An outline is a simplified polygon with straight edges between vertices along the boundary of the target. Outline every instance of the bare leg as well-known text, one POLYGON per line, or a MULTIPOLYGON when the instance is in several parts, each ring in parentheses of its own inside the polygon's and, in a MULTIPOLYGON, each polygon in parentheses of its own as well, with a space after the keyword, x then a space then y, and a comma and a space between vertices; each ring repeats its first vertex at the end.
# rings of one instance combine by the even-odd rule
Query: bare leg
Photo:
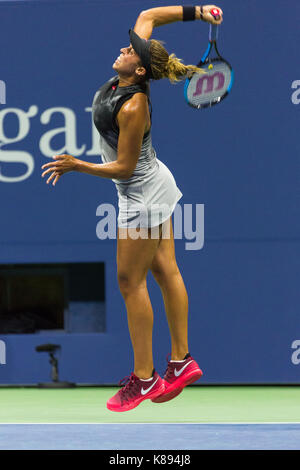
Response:
POLYGON ((138 377, 143 379, 150 378, 153 370, 152 340, 153 318, 153 312, 146 281, 146 277, 159 243, 159 239, 151 239, 149 233, 147 239, 138 238, 134 240, 130 238, 130 230, 136 229, 118 229, 118 236, 117 258, 118 270, 118 279, 120 290, 126 305, 128 323, 130 335, 134 353, 134 372, 138 377), (126 235, 127 238, 122 238, 126 235))
POLYGON ((172 220, 170 220, 170 238, 161 238, 159 246, 152 261, 151 270, 153 275, 160 287, 163 297, 171 338, 172 348, 171 359, 176 360, 182 360, 189 350, 188 347, 188 298, 186 289, 181 275, 176 262, 174 240, 172 224, 172 220))

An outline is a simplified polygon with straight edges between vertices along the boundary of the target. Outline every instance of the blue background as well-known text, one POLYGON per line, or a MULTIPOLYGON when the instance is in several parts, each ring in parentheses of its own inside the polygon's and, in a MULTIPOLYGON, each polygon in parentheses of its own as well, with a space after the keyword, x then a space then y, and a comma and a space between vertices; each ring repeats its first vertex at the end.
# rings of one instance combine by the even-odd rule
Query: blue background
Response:
MULTIPOLYGON (((202 383, 299 383, 299 366, 292 363, 292 342, 299 337, 300 274, 299 249, 300 232, 299 205, 300 201, 299 106, 292 103, 292 81, 299 79, 300 5, 296 0, 277 0, 273 2, 227 0, 218 2, 225 14, 218 42, 220 51, 232 64, 235 70, 235 82, 230 96, 218 106, 198 112, 186 105, 183 96, 183 84, 172 85, 166 80, 151 84, 153 111, 153 143, 159 158, 170 168, 184 197, 179 203, 205 204, 205 243, 200 251, 185 250, 186 240, 176 240, 177 259, 189 294, 189 330, 190 350, 204 371, 202 383)), ((96 208, 103 202, 117 204, 116 189, 111 181, 81 174, 66 174, 53 189, 40 178, 40 167, 49 160, 40 152, 39 141, 46 131, 65 125, 61 113, 54 114, 49 124, 41 124, 40 117, 45 110, 55 107, 69 108, 75 113, 77 146, 86 145, 86 151, 78 158, 99 162, 99 155, 85 155, 92 145, 91 114, 84 109, 90 107, 95 92, 114 72, 111 67, 121 47, 128 45, 128 29, 133 26, 141 10, 157 6, 182 4, 191 2, 115 1, 50 1, 0 2, 0 79, 5 81, 7 89, 6 104, 0 106, 0 113, 9 107, 27 111, 32 104, 38 107, 38 114, 30 120, 30 129, 23 141, 0 146, 1 174, 10 177, 21 176, 27 169, 22 163, 2 162, 3 152, 25 151, 33 155, 34 172, 22 182, 0 182, 1 208, 0 263, 41 263, 105 261, 107 332, 103 334, 17 335, 0 336, 6 343, 7 352, 6 365, 0 365, 0 383, 33 383, 50 378, 46 355, 35 354, 34 345, 48 342, 61 343, 60 378, 81 383, 115 383, 133 369, 133 358, 127 325, 125 306, 118 288, 116 273, 116 240, 98 240, 96 208)), ((170 24, 154 30, 152 38, 165 40, 167 49, 188 63, 197 63, 207 46, 208 25, 200 22, 170 24)), ((155 316, 153 338, 155 367, 162 374, 170 343, 160 291, 149 274, 149 289, 155 316)), ((5 117, 4 130, 7 137, 15 136, 18 122, 14 115, 5 117)), ((62 135, 51 142, 57 150, 65 144, 62 135)))

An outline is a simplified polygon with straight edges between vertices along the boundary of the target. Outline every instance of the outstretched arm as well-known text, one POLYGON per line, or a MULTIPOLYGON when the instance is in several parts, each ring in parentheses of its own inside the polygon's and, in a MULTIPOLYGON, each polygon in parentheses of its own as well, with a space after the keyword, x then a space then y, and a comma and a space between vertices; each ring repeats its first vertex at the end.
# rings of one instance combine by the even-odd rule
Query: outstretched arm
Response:
MULTIPOLYGON (((167 24, 183 20, 183 6, 168 6, 166 7, 160 7, 154 8, 147 10, 141 12, 135 24, 134 31, 141 37, 148 40, 151 36, 153 28, 167 24)), ((223 21, 222 17, 223 13, 221 8, 214 5, 203 5, 203 20, 210 23, 215 24, 219 24, 223 21), (221 15, 219 20, 215 20, 215 18, 211 15, 210 10, 213 8, 219 8, 221 15)), ((195 17, 196 21, 201 19, 200 6, 196 6, 195 17)))

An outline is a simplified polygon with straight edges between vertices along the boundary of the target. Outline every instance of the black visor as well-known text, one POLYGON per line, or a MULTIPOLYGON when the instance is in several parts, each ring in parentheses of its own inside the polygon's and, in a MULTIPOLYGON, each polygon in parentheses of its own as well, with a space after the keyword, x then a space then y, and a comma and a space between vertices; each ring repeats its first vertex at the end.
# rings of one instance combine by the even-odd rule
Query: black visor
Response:
POLYGON ((139 37, 131 28, 129 31, 130 41, 134 50, 139 57, 140 57, 142 65, 146 70, 146 79, 153 78, 151 68, 150 42, 144 39, 139 37))

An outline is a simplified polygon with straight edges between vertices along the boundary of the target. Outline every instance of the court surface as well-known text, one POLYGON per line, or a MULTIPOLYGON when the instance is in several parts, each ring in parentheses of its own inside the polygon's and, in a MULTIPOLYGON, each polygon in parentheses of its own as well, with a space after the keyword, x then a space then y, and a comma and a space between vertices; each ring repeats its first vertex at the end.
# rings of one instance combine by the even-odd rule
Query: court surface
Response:
POLYGON ((285 387, 279 386, 215 386, 202 387, 189 386, 174 400, 161 404, 155 404, 147 400, 135 409, 125 413, 114 413, 106 409, 106 400, 116 392, 117 388, 99 387, 56 390, 29 388, 0 388, 0 449, 62 449, 87 449, 91 450, 114 449, 120 450, 131 449, 220 449, 300 449, 300 387, 296 386, 285 387))

